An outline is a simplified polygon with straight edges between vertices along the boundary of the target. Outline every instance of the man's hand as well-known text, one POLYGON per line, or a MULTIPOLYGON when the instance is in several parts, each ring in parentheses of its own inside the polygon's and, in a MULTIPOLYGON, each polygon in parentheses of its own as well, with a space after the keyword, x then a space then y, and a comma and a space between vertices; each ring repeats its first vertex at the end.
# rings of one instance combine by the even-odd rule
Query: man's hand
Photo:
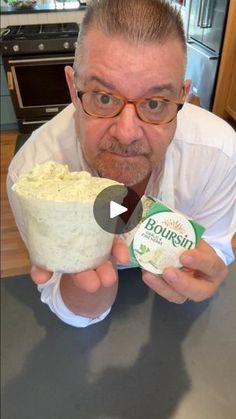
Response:
POLYGON ((226 266, 213 249, 203 240, 201 240, 196 248, 191 250, 185 251, 181 256, 180 260, 184 268, 182 270, 170 267, 165 269, 162 278, 154 275, 146 271, 143 271, 143 281, 158 294, 171 302, 182 303, 189 299, 195 301, 202 301, 209 298, 215 294, 220 285, 226 277, 228 270, 226 266))
MULTIPOLYGON (((115 237, 112 249, 112 255, 111 260, 108 261, 94 270, 88 270, 83 272, 71 274, 70 275, 77 287, 83 290, 88 292, 93 293, 97 291, 102 287, 111 287, 117 280, 116 261, 118 261, 122 264, 127 264, 129 259, 129 254, 127 246, 124 243, 119 237, 115 237)), ((42 284, 47 282, 51 277, 53 273, 41 268, 36 266, 32 266, 31 273, 32 280, 37 284, 42 284)))
MULTIPOLYGON (((61 296, 65 304, 74 314, 90 318, 96 318, 110 308, 116 298, 118 286, 118 276, 116 266, 116 260, 123 264, 128 264, 129 256, 128 248, 121 239, 115 238, 112 249, 112 255, 110 260, 97 268, 78 273, 70 274, 63 274, 60 281, 60 288, 61 296)), ((46 283, 50 278, 52 273, 37 267, 32 267, 31 274, 33 281, 38 284, 46 283)))

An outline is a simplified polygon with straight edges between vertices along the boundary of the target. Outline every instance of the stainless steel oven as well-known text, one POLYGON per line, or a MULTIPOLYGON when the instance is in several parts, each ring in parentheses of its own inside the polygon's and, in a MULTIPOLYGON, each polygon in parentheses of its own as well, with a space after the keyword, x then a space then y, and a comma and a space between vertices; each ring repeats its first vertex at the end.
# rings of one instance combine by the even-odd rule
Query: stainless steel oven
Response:
POLYGON ((64 74, 64 66, 73 64, 73 54, 66 55, 55 55, 36 57, 25 56, 19 57, 8 57, 5 67, 7 76, 8 85, 11 95, 16 115, 19 125, 20 131, 25 132, 31 131, 37 125, 44 123, 59 112, 70 103, 70 97, 64 74))
POLYGON ((65 65, 73 65, 75 44, 77 39, 78 31, 78 24, 65 24, 64 31, 60 30, 63 24, 49 24, 47 25, 32 25, 21 27, 13 27, 15 32, 14 39, 9 39, 9 34, 2 38, 1 43, 1 50, 3 57, 3 63, 7 78, 8 85, 15 111, 20 132, 25 133, 31 132, 37 127, 46 122, 59 112, 70 103, 69 91, 66 82, 64 71, 65 65))

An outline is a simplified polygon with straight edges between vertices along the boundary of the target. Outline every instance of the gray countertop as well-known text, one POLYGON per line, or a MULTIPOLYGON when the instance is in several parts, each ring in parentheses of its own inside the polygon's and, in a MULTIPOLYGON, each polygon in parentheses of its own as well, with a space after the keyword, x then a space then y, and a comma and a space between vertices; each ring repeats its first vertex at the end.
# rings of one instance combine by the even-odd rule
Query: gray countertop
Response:
POLYGON ((230 267, 230 274, 217 295, 209 301, 201 303, 188 302, 183 305, 172 304, 155 295, 142 283, 140 272, 134 269, 121 272, 119 294, 110 316, 103 322, 85 329, 77 329, 63 324, 40 302, 37 290, 28 276, 3 279, 1 283, 2 319, 2 419, 166 419, 236 419, 236 263, 230 267))

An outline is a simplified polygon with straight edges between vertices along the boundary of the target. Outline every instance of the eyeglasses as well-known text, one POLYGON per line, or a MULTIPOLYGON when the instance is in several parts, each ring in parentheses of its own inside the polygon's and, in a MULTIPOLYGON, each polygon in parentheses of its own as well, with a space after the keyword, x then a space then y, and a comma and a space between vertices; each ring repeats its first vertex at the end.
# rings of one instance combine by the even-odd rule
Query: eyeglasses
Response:
POLYGON ((151 97, 138 100, 128 100, 125 98, 102 91, 77 91, 77 95, 81 102, 84 112, 89 115, 100 118, 112 118, 119 115, 127 104, 133 104, 135 108, 137 116, 143 121, 152 124, 160 125, 169 123, 175 119, 178 112, 183 106, 184 102, 170 100, 160 96, 151 97))

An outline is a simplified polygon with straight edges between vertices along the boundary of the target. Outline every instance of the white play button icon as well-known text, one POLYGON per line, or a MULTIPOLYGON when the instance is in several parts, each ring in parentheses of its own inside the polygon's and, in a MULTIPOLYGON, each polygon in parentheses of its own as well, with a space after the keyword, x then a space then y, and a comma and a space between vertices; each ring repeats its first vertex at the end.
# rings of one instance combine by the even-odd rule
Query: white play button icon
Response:
POLYGON ((110 217, 111 219, 117 217, 119 215, 124 213, 128 211, 128 208, 117 203, 113 201, 110 201, 110 217))
POLYGON ((93 208, 93 213, 96 221, 101 228, 106 231, 113 234, 123 234, 128 232, 135 228, 142 218, 143 211, 142 206, 142 202, 139 196, 132 189, 122 185, 114 185, 106 188, 98 194, 95 200, 93 208))

